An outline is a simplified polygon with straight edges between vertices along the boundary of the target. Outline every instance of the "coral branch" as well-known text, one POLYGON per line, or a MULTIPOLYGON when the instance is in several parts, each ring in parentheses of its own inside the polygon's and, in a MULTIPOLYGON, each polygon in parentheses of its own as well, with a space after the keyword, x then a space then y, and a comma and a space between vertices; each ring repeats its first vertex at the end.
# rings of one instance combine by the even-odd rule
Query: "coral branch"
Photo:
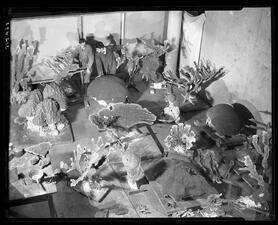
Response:
POLYGON ((257 169, 256 171, 256 166, 254 165, 252 160, 251 159, 249 155, 245 155, 243 160, 239 160, 244 163, 245 167, 241 168, 238 169, 241 170, 245 170, 249 171, 249 176, 254 179, 258 181, 259 186, 264 187, 265 184, 262 176, 258 174, 257 169))

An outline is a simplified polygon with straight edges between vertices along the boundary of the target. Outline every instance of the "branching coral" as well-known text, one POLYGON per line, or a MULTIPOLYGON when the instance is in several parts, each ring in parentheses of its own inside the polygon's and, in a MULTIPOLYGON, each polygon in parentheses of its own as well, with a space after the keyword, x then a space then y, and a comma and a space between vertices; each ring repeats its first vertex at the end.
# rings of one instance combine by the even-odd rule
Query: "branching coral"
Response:
POLYGON ((38 41, 33 41, 30 45, 27 40, 24 40, 22 38, 16 49, 12 59, 12 66, 13 64, 12 74, 11 89, 14 89, 16 93, 20 90, 20 85, 24 92, 28 89, 28 84, 27 84, 30 79, 30 78, 28 74, 32 67, 32 65, 35 59, 37 52, 36 50, 38 46, 38 41))
POLYGON ((170 51, 170 47, 168 43, 165 42, 164 45, 159 44, 155 44, 154 42, 141 38, 142 39, 137 38, 137 42, 125 45, 122 49, 123 55, 125 59, 127 70, 129 74, 132 83, 133 78, 140 73, 142 74, 142 78, 144 78, 147 80, 155 81, 158 80, 158 76, 157 71, 160 66, 161 66, 160 57, 164 54, 170 51))
POLYGON ((142 78, 143 78, 148 81, 148 80, 152 80, 153 81, 157 80, 157 71, 159 67, 161 64, 158 58, 151 56, 145 56, 142 60, 142 69, 141 67, 140 73, 142 74, 142 78))
POLYGON ((243 159, 239 159, 239 161, 243 162, 245 166, 246 167, 240 168, 238 169, 240 170, 244 170, 249 171, 249 176, 254 179, 257 180, 259 186, 263 187, 265 184, 263 178, 263 176, 259 174, 258 173, 256 169, 256 167, 251 159, 249 155, 245 155, 243 159))
POLYGON ((89 148, 85 147, 83 148, 79 145, 77 145, 77 147, 73 152, 73 158, 70 158, 71 162, 70 168, 68 165, 61 161, 60 164, 61 169, 66 169, 66 173, 68 173, 73 170, 77 170, 80 174, 80 176, 76 179, 71 179, 71 187, 75 186, 89 176, 95 174, 96 170, 93 166, 96 166, 100 160, 104 155, 106 158, 109 153, 109 151, 105 151, 105 146, 101 137, 99 137, 97 141, 97 143, 92 137, 91 143, 91 147, 89 148))
POLYGON ((181 69, 178 76, 171 71, 166 71, 168 72, 163 73, 163 78, 169 85, 173 85, 179 88, 182 93, 184 98, 184 102, 189 101, 194 101, 194 95, 204 89, 212 82, 224 76, 226 72, 223 67, 218 69, 208 61, 201 61, 199 65, 195 62, 195 68, 187 66, 181 69))
POLYGON ((272 137, 272 128, 271 123, 267 124, 262 123, 253 119, 250 120, 255 123, 256 123, 257 126, 255 127, 252 126, 252 128, 254 128, 258 130, 258 134, 252 136, 251 141, 253 146, 259 155, 260 154, 263 158, 261 164, 264 170, 264 173, 267 173, 266 172, 270 166, 269 167, 268 161, 269 155, 272 147, 271 143, 272 137))
POLYGON ((19 104, 23 104, 27 102, 28 98, 28 97, 30 93, 29 91, 21 91, 15 92, 15 89, 12 89, 11 91, 10 102, 11 104, 15 104, 15 103, 19 104))
POLYGON ((191 129, 191 126, 187 124, 180 123, 177 125, 173 125, 170 131, 170 135, 168 135, 164 141, 166 146, 170 151, 174 151, 184 155, 190 158, 194 157, 193 156, 193 151, 189 150, 193 147, 193 143, 196 141, 195 134, 191 129))
POLYGON ((267 132, 263 131, 262 136, 262 143, 263 147, 262 149, 259 143, 259 135, 253 135, 252 138, 252 143, 256 151, 261 155, 262 155, 263 159, 262 160, 262 164, 261 162, 263 169, 264 167, 264 172, 267 169, 268 165, 267 161, 269 156, 270 149, 267 138, 267 132))
POLYGON ((194 159, 200 166, 205 172, 207 172, 212 181, 218 183, 222 183, 220 174, 218 170, 219 167, 220 157, 218 153, 214 151, 208 149, 204 150, 198 149, 197 152, 197 156, 194 157, 194 159))
MULTIPOLYGON (((129 129, 139 124, 147 124, 152 125, 155 120, 156 120, 156 116, 154 115, 146 109, 141 107, 140 105, 133 103, 128 104, 122 103, 118 103, 111 105, 111 107, 110 108, 106 108, 102 110, 98 113, 97 117, 102 118, 109 118, 113 119, 109 122, 114 122, 110 125, 117 127, 122 127, 128 129, 129 129)), ((96 124, 93 119, 91 115, 90 117, 89 116, 90 120, 93 124, 96 124)), ((105 127, 105 123, 103 126, 105 127)))

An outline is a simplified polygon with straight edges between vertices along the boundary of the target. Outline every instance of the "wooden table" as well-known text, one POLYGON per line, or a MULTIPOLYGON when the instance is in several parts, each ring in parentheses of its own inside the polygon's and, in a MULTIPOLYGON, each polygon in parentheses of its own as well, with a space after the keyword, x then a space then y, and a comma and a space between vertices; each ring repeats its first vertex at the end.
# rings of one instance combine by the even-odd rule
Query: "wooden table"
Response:
MULTIPOLYGON (((38 202, 47 201, 49 206, 51 218, 52 217, 56 218, 57 216, 53 202, 52 194, 57 192, 56 183, 49 183, 43 182, 40 184, 33 182, 29 179, 29 183, 24 183, 26 182, 24 178, 18 180, 16 176, 23 177, 28 177, 28 172, 29 174, 30 169, 38 168, 38 165, 32 165, 29 163, 31 158, 35 156, 27 152, 19 158, 15 157, 9 161, 9 203, 9 208, 11 207, 16 206, 38 202), (12 175, 12 171, 16 169, 18 171, 14 174, 16 175, 12 175)), ((46 177, 51 177, 54 175, 53 170, 51 164, 49 164, 42 169, 46 177)), ((14 215, 13 210, 9 209, 10 214, 10 215, 14 215)), ((49 153, 47 153, 46 157, 49 157, 49 153)), ((49 143, 49 149, 51 146, 49 143)))

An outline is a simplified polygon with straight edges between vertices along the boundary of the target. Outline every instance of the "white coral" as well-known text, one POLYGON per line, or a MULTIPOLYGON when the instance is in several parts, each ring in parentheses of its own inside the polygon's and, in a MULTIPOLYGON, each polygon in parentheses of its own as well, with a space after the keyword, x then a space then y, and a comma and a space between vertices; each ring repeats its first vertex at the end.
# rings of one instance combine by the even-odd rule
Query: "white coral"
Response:
POLYGON ((249 207, 247 208, 252 207, 259 208, 261 207, 261 203, 256 204, 254 200, 252 200, 250 196, 240 196, 240 197, 237 201, 246 205, 246 207, 249 207))
POLYGON ((189 151, 193 146, 193 144, 196 140, 195 134, 191 129, 191 125, 187 124, 180 123, 177 125, 173 125, 170 131, 170 135, 168 135, 164 141, 167 148, 170 150, 176 151, 180 153, 182 152, 183 154, 188 155, 189 151))

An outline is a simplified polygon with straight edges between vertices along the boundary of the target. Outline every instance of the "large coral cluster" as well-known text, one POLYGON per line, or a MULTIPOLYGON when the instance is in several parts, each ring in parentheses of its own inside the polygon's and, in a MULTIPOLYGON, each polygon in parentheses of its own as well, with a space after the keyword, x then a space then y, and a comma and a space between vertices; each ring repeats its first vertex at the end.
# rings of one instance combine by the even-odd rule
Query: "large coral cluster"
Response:
POLYGON ((38 41, 33 41, 29 44, 28 40, 21 39, 20 43, 16 46, 15 52, 12 53, 11 70, 11 103, 18 102, 20 102, 22 95, 19 96, 17 93, 23 91, 24 91, 24 96, 26 91, 28 93, 30 88, 28 84, 31 80, 30 73, 34 61, 36 60, 38 51, 38 45, 39 45, 38 41))
POLYGON ((42 93, 39 89, 35 89, 35 90, 31 92, 26 103, 22 104, 18 111, 18 115, 23 118, 27 118, 27 129, 30 129, 32 131, 39 132, 40 136, 44 136, 48 134, 53 135, 58 135, 63 129, 67 123, 65 117, 60 113, 67 108, 67 99, 65 94, 61 88, 55 83, 51 83, 46 85, 42 93))
POLYGON ((14 88, 16 92, 19 90, 20 86, 24 90, 28 89, 27 88, 28 75, 31 68, 34 60, 37 55, 38 51, 38 41, 33 41, 30 43, 26 40, 21 39, 20 43, 17 46, 12 56, 12 65, 13 63, 12 70, 12 88, 14 88))
POLYGON ((226 72, 222 66, 219 70, 208 60, 201 60, 199 64, 194 61, 195 68, 188 66, 183 67, 180 71, 178 75, 171 71, 167 71, 162 73, 163 79, 168 85, 172 86, 177 87, 179 91, 183 97, 183 103, 188 101, 194 104, 194 99, 196 99, 196 94, 205 89, 214 81, 224 76, 226 72))
POLYGON ((161 74, 159 72, 159 68, 162 67, 163 61, 159 58, 168 52, 169 52, 170 48, 169 44, 166 42, 162 45, 156 41, 154 39, 150 41, 143 38, 137 38, 135 43, 126 44, 126 45, 122 47, 122 63, 125 64, 125 67, 129 74, 130 78, 130 82, 133 82, 134 77, 141 74, 143 79, 152 81, 156 81, 160 79, 161 74))

